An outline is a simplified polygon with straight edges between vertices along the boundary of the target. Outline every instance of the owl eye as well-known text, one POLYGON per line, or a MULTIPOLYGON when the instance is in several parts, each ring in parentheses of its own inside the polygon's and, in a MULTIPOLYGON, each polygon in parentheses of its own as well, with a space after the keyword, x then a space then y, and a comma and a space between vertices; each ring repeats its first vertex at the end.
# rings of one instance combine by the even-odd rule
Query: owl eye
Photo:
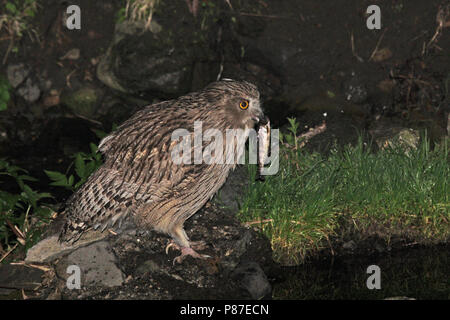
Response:
POLYGON ((248 108, 249 104, 250 103, 246 100, 244 100, 240 102, 240 108, 244 110, 248 108))

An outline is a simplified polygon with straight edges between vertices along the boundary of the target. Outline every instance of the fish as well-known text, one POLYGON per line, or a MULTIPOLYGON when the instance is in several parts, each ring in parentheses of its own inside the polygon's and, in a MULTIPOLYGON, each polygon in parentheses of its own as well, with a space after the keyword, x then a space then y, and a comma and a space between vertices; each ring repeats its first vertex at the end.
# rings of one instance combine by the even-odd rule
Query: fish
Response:
POLYGON ((265 176, 261 174, 264 167, 265 162, 269 155, 270 139, 271 130, 270 129, 270 121, 267 116, 259 122, 258 127, 258 133, 257 138, 258 136, 257 158, 257 162, 258 168, 256 180, 259 181, 265 181, 265 176))

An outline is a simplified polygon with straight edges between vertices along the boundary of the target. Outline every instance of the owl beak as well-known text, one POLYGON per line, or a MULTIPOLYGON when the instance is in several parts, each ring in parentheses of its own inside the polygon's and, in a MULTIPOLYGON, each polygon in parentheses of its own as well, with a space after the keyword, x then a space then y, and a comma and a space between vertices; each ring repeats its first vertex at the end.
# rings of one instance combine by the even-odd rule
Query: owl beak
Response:
POLYGON ((261 112, 256 115, 254 115, 252 116, 252 120, 256 122, 257 124, 261 124, 263 125, 267 124, 268 120, 268 118, 264 115, 265 114, 261 112))

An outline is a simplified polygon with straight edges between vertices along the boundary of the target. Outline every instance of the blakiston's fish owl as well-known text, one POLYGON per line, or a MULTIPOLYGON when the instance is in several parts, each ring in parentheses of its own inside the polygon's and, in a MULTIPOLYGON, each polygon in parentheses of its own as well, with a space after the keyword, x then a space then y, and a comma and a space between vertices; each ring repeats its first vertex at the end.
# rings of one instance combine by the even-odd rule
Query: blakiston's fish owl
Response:
MULTIPOLYGON (((244 81, 224 80, 212 83, 202 90, 182 96, 177 99, 158 103, 145 107, 125 122, 114 132, 102 140, 98 150, 104 154, 105 162, 68 201, 66 208, 67 219, 59 238, 61 242, 70 243, 77 241, 84 232, 91 228, 104 230, 120 224, 123 219, 131 217, 138 227, 157 230, 169 234, 174 241, 168 245, 180 249, 182 253, 174 262, 180 262, 187 255, 199 258, 206 257, 193 250, 201 243, 190 242, 183 228, 184 222, 201 208, 216 192, 224 183, 230 171, 236 164, 226 164, 226 129, 241 129, 246 132, 265 117, 260 106, 260 95, 255 85, 244 81), (208 164, 203 161, 199 164, 176 164, 172 158, 172 151, 179 141, 172 141, 172 133, 177 129, 186 129, 191 133, 192 155, 194 155, 194 121, 201 121, 203 134, 209 129, 217 129, 222 133, 224 164, 208 164)), ((212 140, 203 143, 202 148, 210 144, 212 140)), ((241 149, 234 152, 243 153, 241 149)))

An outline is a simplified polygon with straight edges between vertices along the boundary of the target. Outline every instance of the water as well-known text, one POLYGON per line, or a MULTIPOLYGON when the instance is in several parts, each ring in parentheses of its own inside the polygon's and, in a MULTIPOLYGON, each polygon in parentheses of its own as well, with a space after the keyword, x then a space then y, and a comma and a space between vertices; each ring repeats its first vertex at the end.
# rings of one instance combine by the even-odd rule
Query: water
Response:
POLYGON ((330 258, 312 261, 300 266, 283 268, 285 280, 274 285, 273 295, 275 299, 382 299, 399 296, 420 299, 450 299, 450 245, 438 245, 440 246, 411 248, 378 255, 330 258), (376 265, 380 267, 380 281, 381 289, 368 290, 366 282, 373 273, 367 274, 367 268, 371 265, 376 265))

